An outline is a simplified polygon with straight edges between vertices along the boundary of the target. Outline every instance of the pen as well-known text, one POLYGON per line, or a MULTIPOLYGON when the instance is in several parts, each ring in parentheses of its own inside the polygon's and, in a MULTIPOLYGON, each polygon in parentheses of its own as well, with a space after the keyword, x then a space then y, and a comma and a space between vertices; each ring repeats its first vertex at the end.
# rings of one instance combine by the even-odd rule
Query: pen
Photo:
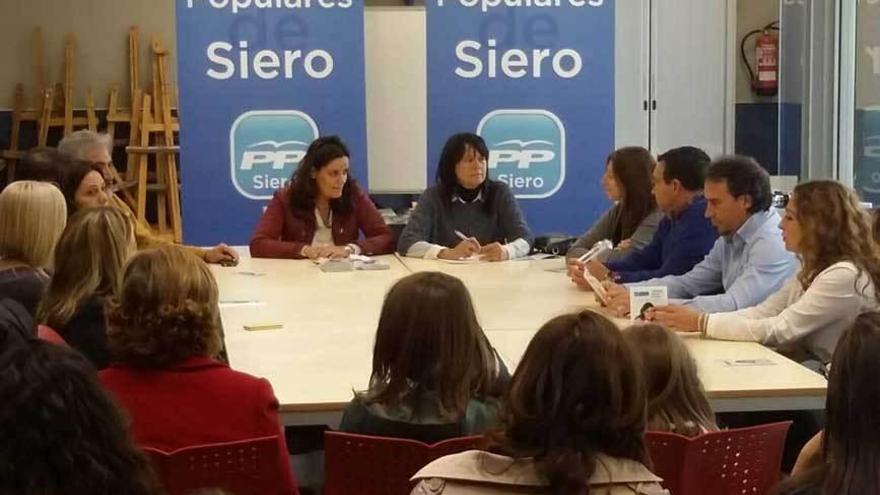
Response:
POLYGON ((454 230, 454 234, 462 240, 465 241, 469 241, 475 243, 479 248, 480 244, 479 241, 478 241, 473 237, 469 237, 464 234, 460 231, 458 230, 454 230))

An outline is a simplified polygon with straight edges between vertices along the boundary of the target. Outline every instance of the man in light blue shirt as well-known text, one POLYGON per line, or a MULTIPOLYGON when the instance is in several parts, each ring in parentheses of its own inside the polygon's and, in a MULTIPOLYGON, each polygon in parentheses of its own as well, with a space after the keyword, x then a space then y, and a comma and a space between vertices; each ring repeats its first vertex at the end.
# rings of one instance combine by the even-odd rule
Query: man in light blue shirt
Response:
MULTIPOLYGON (((733 311, 757 305, 781 287, 785 281, 795 274, 798 264, 793 254, 786 250, 779 227, 780 217, 771 207, 772 197, 768 175, 755 160, 747 157, 733 156, 718 159, 709 167, 704 188, 707 205, 705 214, 711 221, 720 235, 707 256, 690 271, 682 275, 657 278, 630 285, 637 286, 667 286, 671 304, 683 305, 700 312, 712 313, 733 311)), ((618 285, 609 288, 610 300, 609 305, 622 315, 629 306, 628 291, 618 285)))

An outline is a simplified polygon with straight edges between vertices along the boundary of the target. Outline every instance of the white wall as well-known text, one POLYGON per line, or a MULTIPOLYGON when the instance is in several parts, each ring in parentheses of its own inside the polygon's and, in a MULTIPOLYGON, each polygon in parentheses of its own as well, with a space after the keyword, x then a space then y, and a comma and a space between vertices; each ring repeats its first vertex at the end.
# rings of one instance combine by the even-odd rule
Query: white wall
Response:
MULTIPOLYGON (((38 25, 43 28, 47 68, 52 84, 63 80, 63 41, 66 33, 74 33, 78 41, 75 75, 76 106, 83 106, 85 86, 90 85, 94 91, 98 107, 106 107, 110 83, 117 82, 124 88, 128 88, 128 29, 134 25, 140 26, 141 35, 142 84, 146 84, 150 73, 144 64, 150 62, 148 46, 151 36, 156 36, 172 51, 169 60, 170 77, 173 81, 176 70, 175 52, 176 36, 174 17, 174 0, 0 0, 0 110, 13 108, 15 83, 24 83, 29 94, 33 82, 31 56, 31 36, 33 28, 38 25)), ((402 5, 403 0, 366 0, 366 6, 402 5)))
POLYGON ((68 33, 74 33, 78 44, 75 68, 75 105, 80 108, 84 103, 85 86, 89 85, 93 89, 98 107, 106 107, 110 83, 117 82, 124 88, 128 88, 128 31, 131 25, 139 25, 141 33, 141 65, 142 85, 147 83, 149 58, 148 45, 151 37, 156 36, 170 49, 169 76, 174 82, 176 69, 173 0, 3 0, 0 19, 0 109, 12 109, 15 83, 26 84, 26 98, 30 98, 34 81, 32 63, 32 33, 35 26, 42 26, 44 43, 45 61, 50 83, 63 82, 64 37, 68 33))

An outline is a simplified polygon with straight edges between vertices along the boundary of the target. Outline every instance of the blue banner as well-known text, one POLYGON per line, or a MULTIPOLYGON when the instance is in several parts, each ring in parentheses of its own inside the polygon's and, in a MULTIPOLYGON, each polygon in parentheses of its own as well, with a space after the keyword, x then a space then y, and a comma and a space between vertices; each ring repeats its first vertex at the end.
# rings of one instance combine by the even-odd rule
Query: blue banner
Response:
POLYGON ((516 195, 533 231, 581 233, 609 204, 599 185, 607 157, 614 145, 614 0, 427 0, 428 133, 428 177, 432 181, 443 144, 450 135, 464 131, 478 132, 486 141, 491 153, 488 162, 490 177, 507 183, 516 195))
POLYGON ((351 174, 366 188, 367 166, 364 65, 363 2, 358 0, 176 0, 178 80, 180 94, 182 207, 185 242, 207 246, 221 241, 245 245, 269 198, 288 181, 310 142, 320 135, 339 134, 351 151, 351 174))

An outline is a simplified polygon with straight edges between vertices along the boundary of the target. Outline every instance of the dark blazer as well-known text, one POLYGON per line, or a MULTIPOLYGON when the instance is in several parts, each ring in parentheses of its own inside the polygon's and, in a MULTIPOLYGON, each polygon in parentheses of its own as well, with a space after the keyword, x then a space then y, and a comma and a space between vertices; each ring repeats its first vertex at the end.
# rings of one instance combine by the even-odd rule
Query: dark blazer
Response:
POLYGON ((36 310, 50 278, 41 270, 23 266, 10 267, 0 271, 0 299, 5 298, 13 299, 24 307, 33 319, 36 314, 36 310))
POLYGON ((267 380, 232 370, 226 365, 208 357, 192 357, 179 364, 160 369, 147 369, 115 364, 99 373, 100 380, 132 420, 131 428, 134 439, 138 445, 169 451, 196 445, 243 440, 274 435, 278 435, 281 477, 284 482, 273 494, 297 494, 298 490, 289 463, 284 433, 279 421, 278 402, 267 380))
POLYGON ((366 435, 412 439, 428 444, 433 444, 447 439, 481 434, 497 423, 497 402, 473 399, 469 402, 466 414, 457 422, 436 422, 438 411, 430 411, 431 422, 420 422, 412 418, 408 421, 393 419, 377 411, 387 411, 386 406, 373 410, 360 399, 355 397, 345 409, 339 428, 340 431, 366 435))
MULTIPOLYGON (((310 244, 317 228, 314 210, 305 211, 292 209, 290 205, 290 186, 276 192, 259 222, 252 236, 249 247, 251 256, 267 258, 303 258, 300 254, 303 247, 310 244)), ((357 244, 365 255, 389 254, 394 249, 392 233, 366 193, 355 185, 352 192, 354 196, 353 212, 349 214, 333 214, 332 233, 334 244, 340 246, 351 244, 357 244), (364 239, 359 239, 359 232, 364 232, 364 239)))
POLYGON ((100 370, 109 366, 111 359, 106 332, 106 325, 104 311, 104 298, 98 297, 92 297, 81 305, 77 311, 63 327, 54 330, 63 337, 66 343, 80 352, 92 362, 96 369, 100 370))
POLYGON ((625 257, 606 262, 606 267, 617 275, 617 281, 621 283, 632 283, 670 275, 681 275, 687 273, 697 264, 702 261, 715 244, 718 234, 711 222, 705 215, 707 200, 702 196, 697 196, 686 209, 674 219, 667 215, 661 220, 652 240, 645 248, 632 251, 625 257))

